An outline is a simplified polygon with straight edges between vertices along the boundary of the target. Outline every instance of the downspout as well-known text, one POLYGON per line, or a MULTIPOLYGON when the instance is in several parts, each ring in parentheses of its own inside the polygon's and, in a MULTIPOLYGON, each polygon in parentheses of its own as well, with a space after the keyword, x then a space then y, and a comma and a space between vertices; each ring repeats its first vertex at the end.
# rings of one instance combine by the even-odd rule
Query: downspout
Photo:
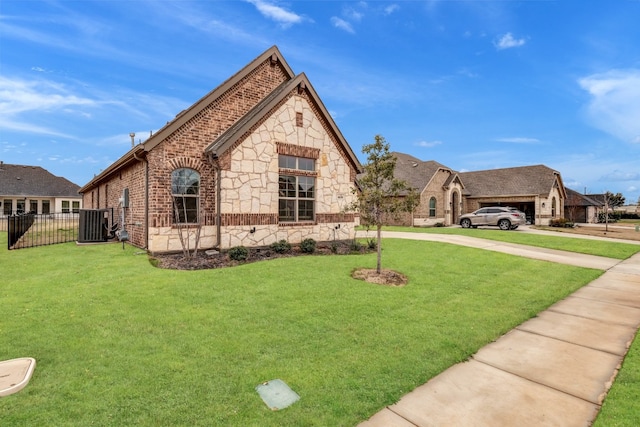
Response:
POLYGON ((222 249, 221 248, 221 169, 218 163, 216 181, 216 205, 217 203, 216 210, 216 237, 218 245, 218 250, 222 249))
POLYGON ((148 223, 149 207, 149 168, 147 159, 138 158, 134 152, 133 156, 135 160, 139 161, 144 163, 145 171, 145 186, 144 184, 145 191, 144 214, 144 235, 145 247, 142 249, 147 249, 149 246, 148 238, 149 239, 148 223))
POLYGON ((217 249, 220 250, 221 244, 221 168, 216 154, 210 152, 208 157, 211 165, 216 171, 216 235, 217 249))

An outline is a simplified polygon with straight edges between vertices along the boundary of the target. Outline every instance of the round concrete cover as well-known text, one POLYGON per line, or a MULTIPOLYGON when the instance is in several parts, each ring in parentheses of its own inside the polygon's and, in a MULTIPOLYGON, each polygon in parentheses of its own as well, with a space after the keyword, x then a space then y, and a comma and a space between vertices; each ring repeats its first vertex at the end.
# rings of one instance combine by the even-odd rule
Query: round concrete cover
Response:
POLYGON ((17 392, 24 388, 28 383, 35 368, 36 362, 34 358, 24 357, 0 362, 0 397, 7 396, 17 392))

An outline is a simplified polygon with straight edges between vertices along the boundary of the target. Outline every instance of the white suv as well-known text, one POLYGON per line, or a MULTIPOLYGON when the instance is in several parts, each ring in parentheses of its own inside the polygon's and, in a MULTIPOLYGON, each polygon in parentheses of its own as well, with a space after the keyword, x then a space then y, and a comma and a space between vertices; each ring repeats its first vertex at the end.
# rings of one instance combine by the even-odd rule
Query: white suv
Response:
POLYGON ((501 207, 486 207, 479 209, 474 212, 462 215, 459 222, 462 228, 475 228, 478 226, 497 226, 502 230, 516 229, 520 225, 526 224, 526 215, 522 212, 514 208, 508 207, 501 207))

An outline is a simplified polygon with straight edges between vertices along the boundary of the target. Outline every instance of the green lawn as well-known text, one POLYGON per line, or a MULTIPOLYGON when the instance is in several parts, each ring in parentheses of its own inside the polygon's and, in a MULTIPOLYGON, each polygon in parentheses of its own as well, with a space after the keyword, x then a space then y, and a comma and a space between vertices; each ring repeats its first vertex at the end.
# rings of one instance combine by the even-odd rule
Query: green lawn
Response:
POLYGON ((64 244, 6 252, 6 233, 0 233, 0 298, 2 302, 0 360, 29 356, 38 360, 31 383, 19 393, 0 399, 1 425, 207 425, 276 426, 288 425, 353 426, 455 363, 466 359, 481 347, 600 275, 601 271, 549 263, 480 250, 430 242, 384 240, 383 267, 401 271, 409 277, 409 284, 401 288, 378 286, 350 279, 354 267, 375 267, 375 255, 315 256, 273 260, 220 270, 176 271, 155 269, 141 250, 118 244, 87 246, 64 244), (276 377, 286 381, 302 398, 286 410, 274 412, 267 408, 254 390, 256 385, 276 377))
MULTIPOLYGON (((439 234, 453 234, 527 245, 600 256, 623 260, 640 251, 640 245, 624 243, 559 236, 553 236, 513 231, 507 232, 496 229, 468 229, 444 227, 395 227, 384 227, 383 230, 439 234)), ((373 231, 368 232, 373 235, 373 231)))
POLYGON ((602 409, 593 425, 595 427, 637 427, 640 423, 640 339, 637 335, 635 340, 625 358, 622 368, 618 374, 614 384, 604 402, 602 409))

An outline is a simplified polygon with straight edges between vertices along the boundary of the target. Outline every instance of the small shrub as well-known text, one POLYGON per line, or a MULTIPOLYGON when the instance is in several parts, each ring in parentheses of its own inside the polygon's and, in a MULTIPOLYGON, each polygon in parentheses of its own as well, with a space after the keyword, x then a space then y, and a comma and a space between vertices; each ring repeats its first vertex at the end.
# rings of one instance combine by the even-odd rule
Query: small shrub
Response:
POLYGON ((367 246, 369 250, 376 250, 377 248, 377 239, 373 238, 367 240, 367 246))
POLYGON ((559 218, 557 219, 551 219, 549 223, 549 226, 554 227, 558 227, 571 228, 575 226, 575 224, 571 221, 565 218, 559 218))
POLYGON ((229 249, 228 254, 229 258, 232 260, 239 261, 243 261, 247 259, 248 257, 249 252, 247 248, 243 246, 237 246, 229 249))
POLYGON ((310 238, 303 240, 300 245, 301 251, 305 253, 311 253, 315 252, 316 246, 316 242, 313 238, 310 238))
POLYGON ((332 253, 335 254, 338 252, 338 244, 336 242, 332 242, 330 248, 332 253))
POLYGON ((278 242, 275 242, 270 245, 271 249, 275 252, 280 254, 288 252, 291 250, 291 245, 287 241, 283 239, 278 242))
POLYGON ((439 222, 435 223, 434 227, 445 227, 445 224, 442 222, 439 222))
POLYGON ((607 214, 603 212, 599 212, 597 218, 597 222, 600 223, 613 223, 618 221, 619 216, 614 213, 610 212, 607 219, 607 214))
POLYGON ((363 247, 362 244, 358 241, 354 239, 351 243, 350 247, 350 251, 353 252, 361 252, 363 247))

